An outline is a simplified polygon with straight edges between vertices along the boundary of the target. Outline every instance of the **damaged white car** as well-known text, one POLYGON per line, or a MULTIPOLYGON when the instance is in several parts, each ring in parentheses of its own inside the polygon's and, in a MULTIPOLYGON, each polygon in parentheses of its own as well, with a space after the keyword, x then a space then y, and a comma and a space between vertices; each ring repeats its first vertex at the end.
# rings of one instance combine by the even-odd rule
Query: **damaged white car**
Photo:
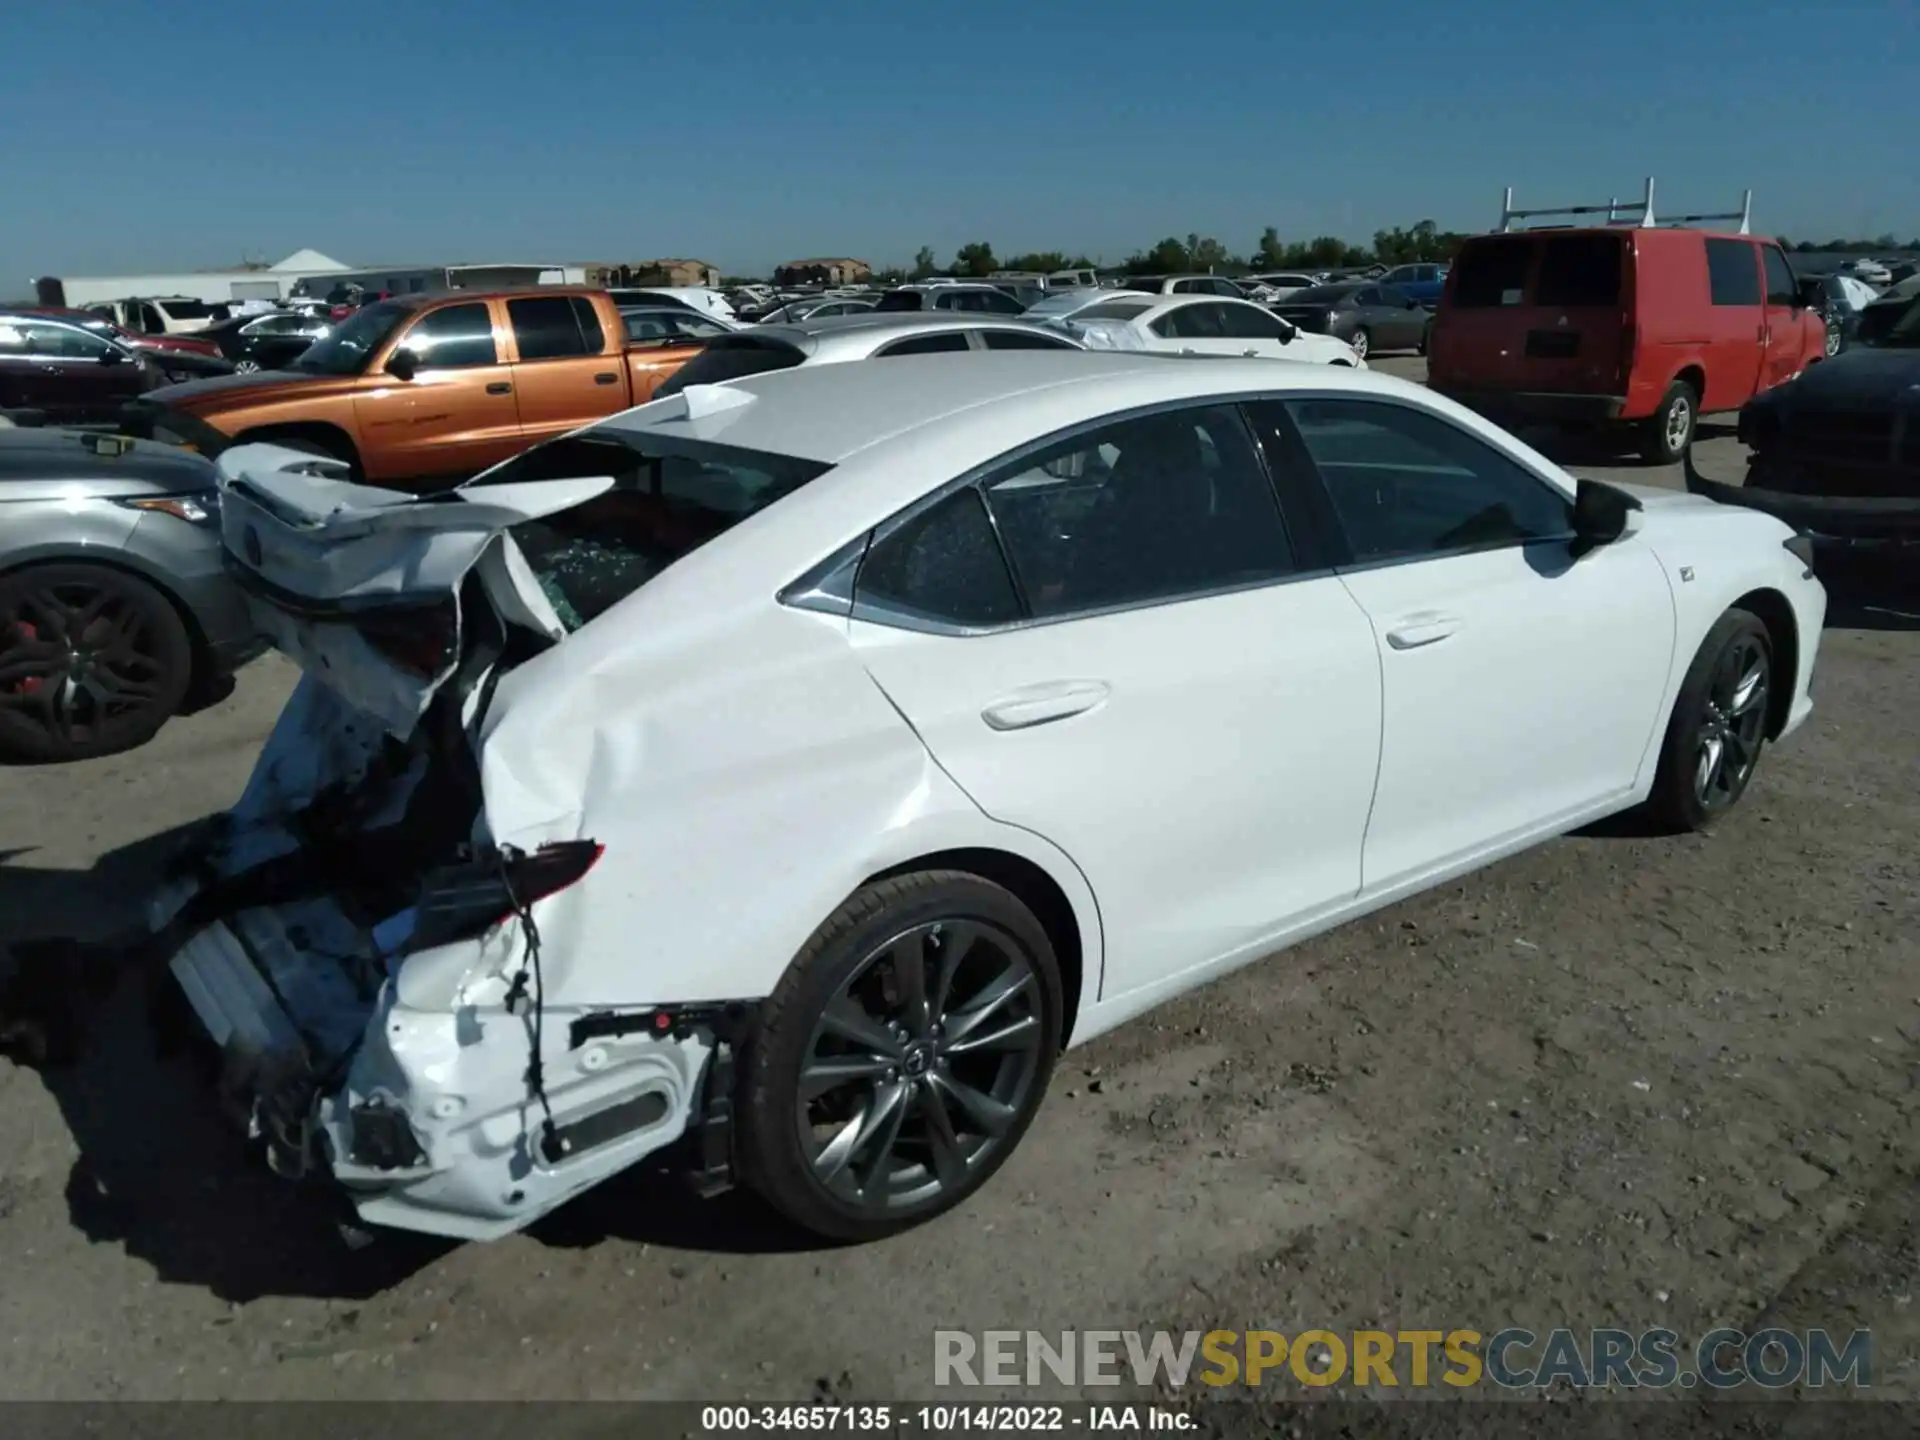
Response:
POLYGON ((1243 962, 1607 813, 1646 801, 1677 827, 1704 825, 1739 800, 1766 742, 1803 722, 1825 601, 1792 532, 1771 518, 1682 495, 1576 483, 1516 440, 1426 390, 1361 371, 1233 359, 1198 367, 1142 355, 1012 352, 803 368, 688 390, 530 451, 451 493, 421 498, 352 484, 334 461, 257 444, 221 456, 223 537, 274 641, 306 671, 237 806, 194 848, 153 910, 153 950, 227 1060, 225 1087, 278 1169, 343 1188, 364 1221, 469 1238, 503 1236, 683 1136, 693 1174, 709 1188, 743 1177, 798 1223, 835 1238, 875 1237, 962 1201, 1004 1162, 1034 1117, 1058 1053, 1243 962))

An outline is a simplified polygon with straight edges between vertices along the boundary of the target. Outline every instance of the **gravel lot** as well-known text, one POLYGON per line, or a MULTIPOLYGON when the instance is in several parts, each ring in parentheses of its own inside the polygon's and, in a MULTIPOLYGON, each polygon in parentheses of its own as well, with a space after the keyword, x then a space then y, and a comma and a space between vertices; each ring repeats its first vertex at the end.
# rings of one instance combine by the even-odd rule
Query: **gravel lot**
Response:
MULTIPOLYGON (((901 1240, 854 1251, 809 1250, 745 1196, 701 1204, 651 1175, 603 1189, 526 1237, 452 1250, 399 1238, 347 1255, 303 1199, 243 1163, 186 1078, 152 1057, 131 995, 115 1003, 93 1057, 78 1071, 43 1076, 0 1063, 0 1397, 807 1397, 822 1381, 840 1398, 930 1397, 934 1328, 1476 1328, 1666 1324, 1695 1337, 1715 1324, 1874 1329, 1879 1395, 1920 1397, 1915 1063, 1920 1051, 1920 612, 1840 605, 1823 643, 1815 719, 1768 760, 1739 816, 1710 838, 1648 838, 1626 824, 1563 840, 1244 971, 1070 1056, 1023 1151, 975 1203, 901 1240)), ((0 771, 0 934, 96 933, 134 902, 166 835, 236 796, 293 673, 273 659, 249 669, 235 696, 131 755, 64 769, 0 771)), ((1723 433, 1702 444, 1702 468, 1737 477, 1736 444, 1723 433)), ((1567 457, 1581 472, 1679 481, 1608 457, 1567 457)))

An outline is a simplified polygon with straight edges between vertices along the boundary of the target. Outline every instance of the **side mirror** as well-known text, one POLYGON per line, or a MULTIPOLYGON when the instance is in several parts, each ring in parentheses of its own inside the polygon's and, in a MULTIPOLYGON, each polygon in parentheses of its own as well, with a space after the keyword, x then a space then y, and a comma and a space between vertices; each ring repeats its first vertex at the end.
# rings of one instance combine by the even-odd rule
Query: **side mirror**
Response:
POLYGON ((1578 481, 1573 511, 1574 553, 1576 557, 1617 541, 1638 528, 1639 513, 1644 509, 1640 500, 1624 491, 1602 482, 1583 478, 1578 481))
POLYGON ((409 381, 414 378, 418 367, 417 359, 412 351, 404 349, 396 349, 389 357, 384 368, 386 372, 401 381, 409 381))
POLYGON ((130 357, 116 347, 109 345, 101 354, 99 358, 99 364, 106 366, 118 365, 126 362, 130 357))

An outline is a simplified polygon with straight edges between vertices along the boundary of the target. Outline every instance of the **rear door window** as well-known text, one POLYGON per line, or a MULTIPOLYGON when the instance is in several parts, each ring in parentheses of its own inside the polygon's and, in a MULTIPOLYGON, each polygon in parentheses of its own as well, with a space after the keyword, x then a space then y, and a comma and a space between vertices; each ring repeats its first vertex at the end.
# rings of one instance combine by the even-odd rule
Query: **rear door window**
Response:
POLYGON ((1707 238, 1705 242, 1712 306, 1759 306, 1762 297, 1757 260, 1752 242, 1742 240, 1707 238))
POLYGON ((569 296, 509 300, 508 310, 522 361, 577 357, 597 351, 598 345, 590 351, 569 296))
POLYGON ((1467 242, 1456 263, 1453 303, 1458 308, 1494 308, 1523 304, 1527 277, 1534 256, 1535 241, 1530 237, 1502 236, 1467 242))
POLYGON ((1616 306, 1620 300, 1623 245, 1618 236, 1607 232, 1548 237, 1543 241, 1533 303, 1541 306, 1571 308, 1616 306))

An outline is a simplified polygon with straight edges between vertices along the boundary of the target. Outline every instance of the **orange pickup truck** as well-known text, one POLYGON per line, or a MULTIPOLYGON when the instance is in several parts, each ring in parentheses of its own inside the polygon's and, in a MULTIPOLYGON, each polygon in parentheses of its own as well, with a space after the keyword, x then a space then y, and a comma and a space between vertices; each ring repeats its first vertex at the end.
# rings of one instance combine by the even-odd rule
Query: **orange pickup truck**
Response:
POLYGON ((602 291, 547 286, 531 291, 418 295, 381 301, 356 311, 284 370, 214 378, 150 391, 138 405, 152 431, 210 448, 238 442, 269 441, 347 460, 368 483, 428 488, 455 483, 530 446, 643 402, 701 346, 688 335, 632 342, 611 296, 602 291))

